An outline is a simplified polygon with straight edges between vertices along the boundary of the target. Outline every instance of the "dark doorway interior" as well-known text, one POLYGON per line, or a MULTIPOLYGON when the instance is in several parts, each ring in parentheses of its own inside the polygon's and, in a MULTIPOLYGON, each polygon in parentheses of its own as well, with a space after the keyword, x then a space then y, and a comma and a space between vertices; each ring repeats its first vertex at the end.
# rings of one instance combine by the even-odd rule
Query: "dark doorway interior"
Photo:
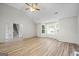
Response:
POLYGON ((19 24, 13 24, 13 38, 15 38, 19 37, 19 24))

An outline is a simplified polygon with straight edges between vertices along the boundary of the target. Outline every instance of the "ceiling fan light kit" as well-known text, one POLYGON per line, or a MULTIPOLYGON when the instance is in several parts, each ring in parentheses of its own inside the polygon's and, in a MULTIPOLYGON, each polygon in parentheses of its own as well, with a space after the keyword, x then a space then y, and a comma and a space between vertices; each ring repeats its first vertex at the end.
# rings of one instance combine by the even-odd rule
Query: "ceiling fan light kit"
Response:
POLYGON ((31 7, 30 7, 30 11, 33 12, 37 11, 33 8, 31 7))

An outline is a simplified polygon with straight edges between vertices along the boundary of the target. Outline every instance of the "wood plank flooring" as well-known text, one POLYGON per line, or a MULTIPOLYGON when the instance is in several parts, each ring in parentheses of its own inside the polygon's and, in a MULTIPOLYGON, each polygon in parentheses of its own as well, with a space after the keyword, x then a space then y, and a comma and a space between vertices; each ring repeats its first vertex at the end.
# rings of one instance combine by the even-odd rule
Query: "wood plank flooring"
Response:
POLYGON ((0 53, 4 53, 5 55, 14 56, 68 56, 73 55, 74 50, 75 51, 79 51, 79 46, 75 44, 65 42, 61 42, 57 40, 49 38, 33 38, 31 39, 25 39, 21 41, 11 42, 10 43, 0 44, 0 53))

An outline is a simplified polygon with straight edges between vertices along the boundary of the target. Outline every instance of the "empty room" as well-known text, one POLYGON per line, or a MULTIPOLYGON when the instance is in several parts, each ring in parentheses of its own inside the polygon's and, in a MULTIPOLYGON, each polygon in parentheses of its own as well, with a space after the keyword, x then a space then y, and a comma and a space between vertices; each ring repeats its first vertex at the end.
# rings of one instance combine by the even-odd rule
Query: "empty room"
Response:
POLYGON ((0 3, 0 56, 79 56, 79 4, 77 3, 0 3))

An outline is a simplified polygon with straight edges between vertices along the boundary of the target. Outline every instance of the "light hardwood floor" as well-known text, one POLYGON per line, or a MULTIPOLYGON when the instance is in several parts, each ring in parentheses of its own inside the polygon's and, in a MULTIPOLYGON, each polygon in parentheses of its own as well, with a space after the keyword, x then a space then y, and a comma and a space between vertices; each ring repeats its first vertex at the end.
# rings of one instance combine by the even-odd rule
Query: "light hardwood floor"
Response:
POLYGON ((29 39, 25 39, 21 41, 12 42, 3 44, 0 44, 0 53, 2 53, 6 55, 15 56, 68 56, 73 55, 73 51, 79 51, 79 46, 75 44, 64 42, 59 41, 54 39, 48 38, 33 38, 29 39))

